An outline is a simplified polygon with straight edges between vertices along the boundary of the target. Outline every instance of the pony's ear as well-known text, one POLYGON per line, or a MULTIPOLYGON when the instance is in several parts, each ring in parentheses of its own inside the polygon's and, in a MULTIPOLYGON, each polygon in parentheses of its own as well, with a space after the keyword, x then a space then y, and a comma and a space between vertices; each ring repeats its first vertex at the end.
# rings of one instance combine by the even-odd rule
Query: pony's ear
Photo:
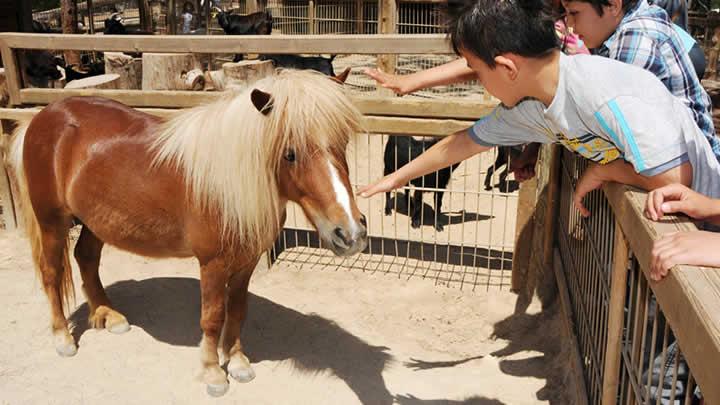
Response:
POLYGON ((253 89, 251 93, 251 100, 256 109, 264 115, 269 114, 272 110, 273 107, 272 102, 272 98, 271 94, 262 91, 257 89, 253 89))
POLYGON ((340 84, 344 84, 348 77, 350 73, 351 69, 350 67, 347 67, 343 72, 336 76, 332 77, 332 79, 336 81, 340 84))

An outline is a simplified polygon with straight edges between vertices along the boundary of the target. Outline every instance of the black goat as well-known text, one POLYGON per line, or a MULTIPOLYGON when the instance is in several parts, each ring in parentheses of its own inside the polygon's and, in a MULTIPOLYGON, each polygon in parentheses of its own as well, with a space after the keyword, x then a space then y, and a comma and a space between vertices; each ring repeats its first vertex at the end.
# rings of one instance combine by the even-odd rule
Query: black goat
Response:
POLYGON ((61 79, 62 75, 57 66, 63 67, 64 61, 60 58, 56 57, 48 51, 40 50, 24 50, 19 52, 19 62, 23 76, 27 83, 34 87, 45 88, 49 87, 49 81, 61 79))
MULTIPOLYGON (((33 87, 45 88, 49 87, 51 80, 57 80, 61 78, 62 74, 58 67, 64 67, 64 60, 45 50, 24 50, 19 52, 19 61, 23 77, 28 84, 33 87)), ((36 20, 32 20, 32 29, 34 33, 41 33, 45 34, 54 32, 48 23, 36 20)))
POLYGON ((257 12, 244 16, 232 14, 230 12, 218 11, 217 18, 218 23, 227 35, 270 35, 272 31, 273 18, 270 11, 257 12))
POLYGON ((80 68, 75 65, 69 65, 65 67, 66 82, 68 83, 74 80, 83 79, 88 77, 100 75, 105 74, 105 65, 103 59, 95 62, 90 62, 84 65, 87 68, 84 70, 80 70, 80 68))
MULTIPOLYGON (((245 16, 230 14, 232 13, 216 9, 217 13, 217 22, 227 35, 270 35, 272 31, 273 18, 269 10, 250 14, 245 16)), ((244 59, 242 54, 236 54, 233 62, 238 62, 244 59)))
MULTIPOLYGON (((440 140, 436 138, 424 138, 420 140, 410 136, 390 136, 384 151, 384 174, 388 175, 416 158, 440 140)), ((443 231, 444 227, 438 219, 441 212, 442 202, 444 191, 450 179, 452 171, 458 167, 459 163, 452 166, 410 181, 411 184, 417 187, 435 188, 434 195, 435 221, 434 227, 438 231, 443 231)), ((423 209, 422 190, 416 189, 411 202, 408 189, 405 193, 405 197, 408 204, 408 214, 411 218, 411 224, 413 228, 418 228, 422 223, 423 209)), ((390 215, 393 207, 391 203, 391 193, 387 192, 385 203, 385 215, 390 215)))
POLYGON ((261 55, 260 60, 271 60, 275 67, 288 68, 302 70, 314 70, 329 76, 335 76, 335 74, 332 63, 336 55, 333 55, 329 58, 319 57, 306 57, 297 55, 281 54, 275 55, 261 55))
POLYGON ((55 32, 53 30, 48 23, 41 21, 36 20, 32 20, 32 29, 34 33, 51 33, 55 32))
POLYGON ((105 19, 104 24, 104 29, 103 33, 106 35, 152 35, 155 33, 136 29, 129 29, 123 24, 123 20, 121 16, 117 13, 113 13, 109 18, 105 19))
POLYGON ((491 183, 493 174, 502 167, 505 166, 504 170, 500 175, 498 188, 503 192, 509 191, 507 180, 510 170, 510 160, 518 157, 522 151, 521 147, 511 146, 497 146, 497 153, 495 162, 488 168, 484 182, 485 190, 490 191, 493 187, 491 183))

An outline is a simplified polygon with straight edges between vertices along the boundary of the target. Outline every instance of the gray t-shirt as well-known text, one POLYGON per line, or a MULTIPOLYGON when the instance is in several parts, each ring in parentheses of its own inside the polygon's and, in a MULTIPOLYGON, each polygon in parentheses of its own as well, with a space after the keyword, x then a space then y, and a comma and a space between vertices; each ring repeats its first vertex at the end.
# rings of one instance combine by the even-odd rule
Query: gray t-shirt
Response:
POLYGON ((690 111, 681 100, 673 96, 654 75, 641 68, 599 56, 583 55, 567 56, 561 53, 557 92, 548 109, 538 100, 527 100, 512 108, 498 107, 490 114, 475 123, 469 132, 472 139, 479 144, 488 146, 521 144, 531 142, 551 143, 559 142, 569 149, 600 164, 605 164, 621 157, 631 164, 638 173, 648 176, 656 175, 689 161, 693 168, 693 189, 714 198, 720 198, 720 166, 702 132, 697 126, 690 111))

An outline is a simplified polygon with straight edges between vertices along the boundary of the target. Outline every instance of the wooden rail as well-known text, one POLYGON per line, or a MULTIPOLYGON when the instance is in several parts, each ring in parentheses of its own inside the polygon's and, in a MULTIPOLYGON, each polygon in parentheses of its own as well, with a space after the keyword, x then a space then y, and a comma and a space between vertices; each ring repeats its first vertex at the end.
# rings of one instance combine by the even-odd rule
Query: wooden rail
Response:
POLYGON ((122 35, 104 35, 100 36, 78 35, 14 33, 0 33, 0 46, 19 49, 72 50, 131 52, 204 53, 261 53, 276 54, 315 53, 350 54, 368 54, 373 55, 381 53, 402 54, 453 54, 445 35, 440 34, 429 34, 341 35, 293 35, 243 36, 241 41, 236 36, 180 35, 169 36, 149 35, 128 36, 122 35))

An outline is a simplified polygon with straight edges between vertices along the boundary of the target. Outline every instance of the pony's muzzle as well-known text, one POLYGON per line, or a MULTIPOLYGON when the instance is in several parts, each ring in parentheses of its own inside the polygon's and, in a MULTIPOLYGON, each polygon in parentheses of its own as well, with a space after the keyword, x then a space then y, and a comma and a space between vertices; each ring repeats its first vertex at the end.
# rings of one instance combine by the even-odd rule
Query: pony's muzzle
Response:
POLYGON ((350 228, 341 226, 336 226, 330 235, 331 249, 336 255, 343 256, 349 256, 363 251, 367 245, 367 229, 362 220, 361 222, 350 228))

